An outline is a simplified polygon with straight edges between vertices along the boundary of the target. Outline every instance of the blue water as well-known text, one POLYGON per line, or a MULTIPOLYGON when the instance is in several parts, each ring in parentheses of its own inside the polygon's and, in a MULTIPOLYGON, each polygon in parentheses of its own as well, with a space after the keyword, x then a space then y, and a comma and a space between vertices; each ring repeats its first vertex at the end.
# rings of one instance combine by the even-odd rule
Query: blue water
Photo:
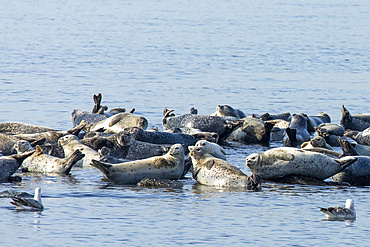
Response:
MULTIPOLYGON (((92 95, 102 92, 104 104, 111 108, 116 107, 135 108, 137 114, 147 117, 151 126, 161 127, 163 108, 167 106, 178 114, 186 113, 193 105, 202 114, 212 114, 218 104, 228 104, 249 114, 276 113, 289 112, 313 115, 323 111, 330 115, 334 123, 339 123, 342 103, 354 114, 369 111, 370 46, 369 1, 243 1, 239 0, 229 1, 116 1, 25 1, 4 1, 0 11, 0 99, 0 122, 16 121, 66 130, 72 127, 71 113, 74 108, 90 111, 93 107, 92 95)), ((46 209, 40 214, 14 211, 7 198, 0 198, 0 242, 2 246, 30 244, 34 246, 97 245, 162 246, 203 245, 312 246, 367 245, 370 227, 368 203, 370 199, 368 187, 345 188, 271 184, 264 184, 261 192, 253 193, 242 190, 224 190, 199 185, 189 176, 178 189, 145 189, 132 186, 113 186, 101 180, 102 174, 95 169, 72 170, 72 175, 63 177, 29 174, 21 174, 23 182, 15 184, 0 184, 0 190, 14 189, 33 193, 35 186, 41 186, 46 209), (357 220, 353 223, 322 221, 324 215, 316 207, 341 206, 348 197, 356 201, 357 220)), ((251 153, 265 151, 266 147, 243 145, 237 148, 227 148, 228 160, 249 175, 250 171, 245 165, 245 157, 251 153)))

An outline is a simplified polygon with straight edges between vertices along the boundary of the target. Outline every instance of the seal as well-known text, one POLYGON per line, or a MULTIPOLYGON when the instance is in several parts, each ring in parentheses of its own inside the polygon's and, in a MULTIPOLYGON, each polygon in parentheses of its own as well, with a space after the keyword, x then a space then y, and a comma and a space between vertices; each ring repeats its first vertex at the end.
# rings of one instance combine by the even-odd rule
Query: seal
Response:
POLYGON ((364 145, 370 145, 370 128, 368 128, 362 131, 358 131, 346 130, 344 134, 344 136, 351 138, 357 142, 358 143, 364 145))
POLYGON ((133 160, 148 158, 154 156, 159 156, 163 155, 168 152, 168 151, 172 145, 170 144, 155 144, 146 142, 138 141, 132 138, 131 134, 126 130, 124 130, 116 134, 106 137, 102 136, 98 136, 90 138, 85 138, 81 140, 80 139, 81 143, 90 147, 95 150, 99 150, 103 148, 107 149, 105 155, 111 156, 114 158, 133 160))
POLYGON ((198 147, 203 147, 204 150, 208 153, 212 155, 213 157, 221 159, 226 160, 226 151, 219 145, 215 143, 210 142, 205 140, 200 140, 196 142, 195 146, 198 147))
MULTIPOLYGON (((197 140, 194 136, 180 133, 173 133, 157 131, 156 132, 150 131, 146 131, 140 128, 136 127, 132 127, 126 129, 131 135, 135 140, 145 142, 156 144, 176 144, 178 143, 183 145, 184 146, 184 150, 188 150, 187 146, 194 146, 197 141, 197 140)), ((185 151, 185 155, 189 152, 185 151)))
POLYGON ((343 136, 345 129, 340 125, 332 123, 323 123, 316 127, 315 130, 315 136, 320 136, 324 137, 326 142, 333 147, 339 147, 340 145, 338 142, 338 137, 343 136))
POLYGON ((268 121, 265 122, 259 119, 255 118, 244 118, 239 121, 243 121, 243 125, 233 131, 226 139, 226 141, 236 141, 245 144, 268 144, 270 140, 270 134, 274 124, 268 121))
POLYGON ((5 134, 9 134, 13 135, 20 134, 31 134, 45 132, 50 131, 54 131, 54 129, 46 127, 28 124, 24 123, 16 122, 3 122, 5 123, 0 123, 0 133, 5 134))
POLYGON ((189 148, 192 161, 193 165, 193 171, 192 175, 195 180, 200 184, 213 186, 224 187, 243 187, 250 190, 256 190, 260 189, 261 184, 261 180, 259 176, 253 175, 249 177, 236 167, 224 160, 216 158, 211 155, 202 147, 198 147, 190 146, 189 148))
POLYGON ((310 141, 306 142, 304 142, 301 146, 302 149, 322 148, 328 149, 329 150, 333 150, 333 149, 330 145, 326 143, 325 138, 324 138, 321 136, 314 136, 310 141))
POLYGON ((354 202, 352 199, 348 199, 347 198, 344 209, 343 207, 338 207, 320 208, 320 210, 323 214, 324 213, 328 220, 355 220, 356 218, 356 214, 354 206, 354 202))
POLYGON ((220 116, 225 117, 229 116, 230 117, 234 117, 237 119, 245 118, 246 116, 244 112, 238 109, 234 109, 234 108, 228 105, 218 105, 216 108, 216 112, 210 115, 213 116, 220 116))
POLYGON ((36 151, 32 150, 21 154, 16 154, 5 156, 0 156, 0 183, 5 182, 12 182, 12 177, 11 177, 17 170, 21 165, 21 163, 29 156, 31 155, 36 151))
POLYGON ((95 113, 92 113, 85 111, 77 109, 74 109, 71 114, 73 126, 77 126, 78 125, 83 121, 85 121, 86 125, 90 125, 106 119, 108 118, 104 115, 95 113))
POLYGON ((163 126, 165 130, 170 129, 174 127, 183 128, 189 128, 198 129, 203 132, 214 132, 218 134, 220 141, 224 139, 237 127, 243 123, 238 120, 236 121, 231 121, 219 116, 213 116, 190 114, 186 114, 175 116, 171 115, 173 110, 165 111, 164 119, 162 121, 163 126))
POLYGON ((90 167, 90 163, 92 159, 100 159, 100 157, 99 153, 95 150, 81 143, 78 137, 74 135, 67 135, 62 137, 58 140, 59 144, 63 147, 65 155, 66 158, 70 157, 75 151, 76 150, 80 150, 81 153, 85 155, 84 157, 75 163, 74 167, 78 166, 81 167, 90 167))
POLYGON ((272 130, 271 128, 270 137, 270 141, 283 141, 284 135, 286 131, 290 124, 290 122, 282 119, 274 119, 272 120, 266 120, 269 122, 273 124, 274 124, 272 130))
POLYGON ((93 124, 86 126, 85 131, 95 131, 101 129, 108 133, 114 133, 112 134, 118 133, 126 128, 137 127, 141 128, 145 130, 148 126, 148 122, 146 118, 130 113, 123 112, 125 113, 120 113, 106 119, 100 121, 94 124, 93 124))
POLYGON ((145 159, 122 163, 120 164, 112 164, 106 163, 93 159, 91 165, 101 171, 106 179, 115 184, 136 184, 144 178, 167 179, 179 179, 184 170, 184 151, 181 144, 174 144, 170 149, 168 153, 162 156, 157 156, 145 159))
POLYGON ((258 117, 260 119, 264 121, 273 120, 284 120, 290 122, 291 120, 291 113, 287 112, 286 113, 274 114, 265 113, 258 117))
POLYGON ((303 117, 300 115, 294 114, 293 113, 292 118, 290 125, 286 130, 286 134, 284 135, 283 142, 285 146, 290 147, 294 147, 299 146, 304 142, 306 142, 310 140, 310 135, 307 129, 307 120, 303 117))
POLYGON ((287 147, 281 147, 279 148, 273 148, 261 153, 255 153, 248 156, 246 160, 246 164, 254 174, 260 175, 262 179, 267 179, 271 180, 277 178, 292 175, 305 176, 320 180, 324 180, 342 171, 347 167, 355 162, 358 159, 349 156, 338 159, 331 158, 327 155, 316 152, 306 151, 302 149, 287 147))
POLYGON ((208 132, 200 131, 199 129, 189 128, 185 128, 187 127, 181 128, 176 127, 166 130, 164 130, 164 132, 175 133, 179 133, 191 135, 195 137, 195 139, 200 140, 206 140, 211 142, 218 143, 219 139, 219 135, 217 133, 213 132, 208 132))
POLYGON ((369 186, 370 184, 370 157, 368 156, 345 156, 348 157, 354 157, 357 159, 353 164, 342 171, 332 176, 333 181, 336 182, 346 182, 352 185, 353 186, 369 186))
POLYGON ((367 119, 367 117, 362 117, 368 115, 366 114, 360 114, 360 117, 352 116, 348 110, 342 104, 342 117, 340 121, 341 126, 343 126, 346 130, 349 129, 357 131, 362 131, 370 127, 370 122, 366 121, 367 119))
MULTIPOLYGON (((36 145, 36 150, 33 154, 25 159, 22 163, 22 172, 32 172, 48 174, 69 174, 73 166, 77 161, 81 160, 85 156, 79 150, 75 150, 72 155, 67 158, 63 158, 54 157, 50 155, 44 153, 40 146, 36 145)), ((34 150, 32 146, 28 142, 24 140, 19 140, 15 145, 15 149, 17 150, 18 154, 26 152, 32 150, 34 150)))
POLYGON ((323 112, 322 112, 317 115, 311 116, 306 115, 308 114, 301 113, 300 115, 307 119, 307 130, 311 133, 315 132, 315 128, 317 128, 320 124, 325 123, 331 123, 331 119, 329 115, 323 112))

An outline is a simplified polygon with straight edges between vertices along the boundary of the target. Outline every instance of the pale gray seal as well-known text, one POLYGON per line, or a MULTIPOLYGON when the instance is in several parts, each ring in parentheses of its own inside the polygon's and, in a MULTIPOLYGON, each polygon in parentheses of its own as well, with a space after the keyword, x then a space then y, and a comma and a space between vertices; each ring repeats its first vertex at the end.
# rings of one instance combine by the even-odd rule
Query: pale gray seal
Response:
POLYGON ((217 133, 213 132, 208 132, 202 131, 198 129, 184 127, 182 128, 174 127, 167 130, 164 130, 164 132, 175 133, 187 134, 195 137, 195 139, 200 140, 206 140, 211 142, 218 143, 219 139, 219 135, 217 133))
POLYGON ((214 132, 218 134, 220 139, 221 140, 225 138, 237 127, 243 123, 238 120, 236 121, 231 121, 219 116, 211 116, 190 114, 186 114, 175 116, 171 116, 172 110, 170 110, 165 112, 164 118, 162 121, 163 126, 165 130, 175 127, 183 128, 184 127, 198 129, 201 131, 210 132, 214 132))
POLYGON ((226 139, 226 141, 236 141, 245 144, 268 144, 270 140, 270 134, 274 124, 268 121, 265 122, 259 119, 255 118, 244 118, 240 120, 244 123, 240 127, 235 129, 226 139))
POLYGON ((11 182, 12 180, 11 176, 17 171, 24 159, 31 155, 36 151, 32 150, 21 154, 16 154, 5 156, 0 156, 0 183, 5 182, 11 182))
MULTIPOLYGON (((50 174, 50 173, 55 174, 69 174, 73 166, 77 161, 81 160, 85 156, 79 150, 75 150, 68 158, 62 158, 54 157, 50 155, 44 153, 40 146, 37 145, 35 153, 26 158, 22 163, 22 172, 32 172, 50 174)), ((34 150, 28 142, 24 140, 20 140, 15 144, 15 148, 19 154, 27 151, 34 150)))
POLYGON ((290 122, 282 119, 276 119, 272 120, 269 120, 267 121, 273 124, 273 128, 271 129, 270 136, 270 141, 283 141, 284 135, 286 131, 290 124, 290 122))
POLYGON ((10 202, 10 203, 15 206, 16 206, 18 210, 24 210, 37 211, 41 211, 44 209, 41 198, 41 188, 37 187, 35 190, 35 194, 33 199, 21 197, 22 196, 16 196, 11 199, 14 201, 10 202))
POLYGON ((58 142, 59 142, 62 147, 63 147, 65 155, 66 158, 70 157, 75 151, 76 150, 80 150, 82 154, 86 155, 83 158, 76 162, 75 166, 86 167, 90 167, 90 163, 92 159, 100 159, 100 157, 99 153, 95 150, 81 143, 78 137, 74 135, 68 135, 61 137, 58 142))
POLYGON ((344 136, 351 138, 357 142, 358 143, 364 145, 370 145, 370 128, 368 128, 362 131, 358 131, 346 130, 344 134, 344 136))
POLYGON ((253 175, 249 177, 236 167, 224 160, 216 158, 211 155, 205 151, 204 147, 198 147, 190 146, 189 148, 192 161, 193 165, 193 178, 200 184, 213 186, 226 187, 243 187, 248 189, 255 190, 259 189, 261 185, 261 180, 259 176, 253 175))
POLYGON ((245 118, 246 116, 244 112, 238 109, 234 109, 234 108, 228 105, 218 105, 216 108, 216 112, 210 115, 215 116, 220 116, 224 117, 228 116, 237 118, 238 119, 245 118))
POLYGON ((146 118, 130 113, 123 112, 125 113, 120 113, 106 119, 100 121, 96 123, 86 126, 85 131, 95 131, 101 129, 105 130, 104 131, 104 132, 113 133, 118 133, 123 130, 127 128, 133 127, 137 127, 141 128, 145 130, 148 126, 148 122, 146 118))
POLYGON ((196 142, 195 146, 203 147, 204 148, 206 152, 210 154, 216 158, 220 158, 221 159, 226 160, 226 152, 221 146, 216 143, 214 143, 204 140, 200 140, 196 142))
POLYGON ((340 123, 345 129, 349 129, 358 131, 362 131, 370 127, 370 122, 365 120, 369 119, 367 117, 363 117, 364 115, 367 116, 367 114, 360 114, 360 117, 355 116, 357 115, 352 116, 348 110, 342 104, 342 117, 340 121, 340 123))
POLYGON ((96 123, 105 119, 107 119, 108 118, 104 115, 95 113, 92 113, 85 111, 77 109, 74 109, 71 114, 73 126, 77 126, 78 125, 84 120, 87 125, 90 125, 96 123))
POLYGON ((283 142, 285 146, 289 147, 293 147, 300 146, 302 143, 310 140, 310 135, 307 129, 307 122, 305 118, 299 115, 293 113, 291 122, 289 126, 286 130, 286 134, 284 135, 283 142))
POLYGON ((91 165, 101 171, 106 179, 115 184, 137 184, 141 180, 145 178, 172 179, 179 179, 184 170, 184 151, 181 144, 175 144, 170 148, 169 152, 162 156, 157 156, 145 159, 122 163, 120 164, 112 164, 106 163, 96 160, 92 160, 91 165))
POLYGON ((260 175, 262 179, 272 179, 282 177, 289 175, 294 175, 310 177, 320 180, 324 180, 343 170, 350 165, 354 163, 357 159, 349 156, 338 159, 335 159, 323 154, 316 152, 306 151, 301 149, 289 147, 281 147, 279 148, 274 148, 261 153, 255 153, 248 156, 246 160, 246 164, 254 174, 260 175))
POLYGON ((343 207, 338 207, 320 208, 320 210, 323 214, 324 213, 328 220, 355 220, 356 218, 356 212, 354 206, 354 202, 352 199, 348 199, 347 198, 344 209, 343 207))

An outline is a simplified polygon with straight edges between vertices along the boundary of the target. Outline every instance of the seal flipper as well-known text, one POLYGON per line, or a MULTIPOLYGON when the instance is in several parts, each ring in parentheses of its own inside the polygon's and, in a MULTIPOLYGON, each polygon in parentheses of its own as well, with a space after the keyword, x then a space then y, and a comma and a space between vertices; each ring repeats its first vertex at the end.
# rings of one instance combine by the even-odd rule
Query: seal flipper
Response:
POLYGON ((339 165, 339 169, 338 173, 342 171, 346 168, 351 165, 356 161, 357 161, 357 158, 354 156, 346 156, 340 159, 335 159, 335 160, 339 165))
POLYGON ((120 114, 116 114, 118 115, 115 115, 111 117, 111 121, 110 121, 108 126, 111 127, 116 124, 122 119, 122 115, 120 114))
POLYGON ((102 96, 100 92, 98 95, 95 95, 94 93, 93 98, 95 104, 93 109, 92 112, 93 113, 97 113, 99 110, 101 106, 101 104, 102 96))
POLYGON ((92 159, 91 163, 89 164, 92 166, 100 170, 106 178, 109 178, 111 173, 110 170, 110 168, 113 166, 110 164, 106 163, 96 160, 92 159))
POLYGON ((297 131, 296 129, 292 129, 289 127, 287 128, 286 129, 286 134, 287 134, 289 139, 289 143, 288 146, 297 146, 297 139, 296 135, 297 131))
POLYGON ((67 161, 65 166, 66 170, 65 169, 64 174, 69 174, 73 166, 74 165, 75 165, 77 161, 81 160, 85 155, 86 154, 82 154, 80 150, 76 149, 71 155, 71 156, 67 158, 67 161))

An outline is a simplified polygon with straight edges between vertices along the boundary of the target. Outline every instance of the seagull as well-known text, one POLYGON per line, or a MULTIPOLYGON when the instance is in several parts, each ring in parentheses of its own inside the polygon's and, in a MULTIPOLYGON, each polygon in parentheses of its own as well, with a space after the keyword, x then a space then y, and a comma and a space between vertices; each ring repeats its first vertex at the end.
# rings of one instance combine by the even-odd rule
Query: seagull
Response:
POLYGON ((350 199, 348 199, 347 198, 344 209, 343 207, 334 207, 324 208, 320 208, 320 211, 324 213, 326 216, 328 220, 355 220, 356 218, 356 213, 354 207, 354 200, 350 199))
POLYGON ((17 207, 17 209, 22 210, 41 211, 44 209, 41 199, 41 188, 39 187, 38 186, 35 190, 35 194, 33 199, 19 196, 14 196, 12 199, 14 200, 11 202, 9 202, 13 205, 17 207))

